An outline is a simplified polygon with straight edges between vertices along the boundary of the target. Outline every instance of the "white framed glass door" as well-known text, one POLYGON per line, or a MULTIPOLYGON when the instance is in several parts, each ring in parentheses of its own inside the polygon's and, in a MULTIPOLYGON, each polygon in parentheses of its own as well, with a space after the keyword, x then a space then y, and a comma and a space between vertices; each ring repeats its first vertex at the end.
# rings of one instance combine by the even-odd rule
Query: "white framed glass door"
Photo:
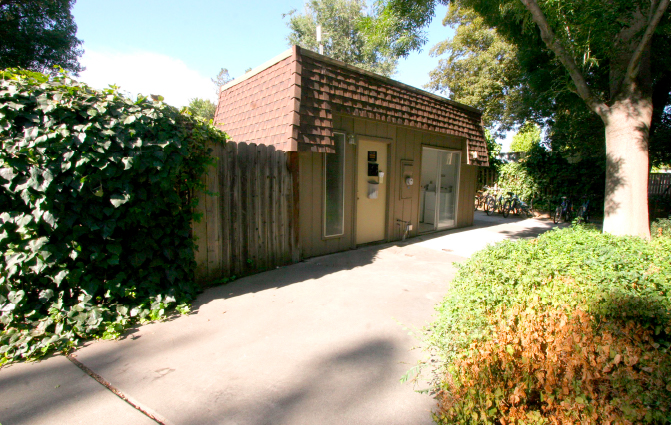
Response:
POLYGON ((456 219, 461 152, 435 149, 423 147, 422 153, 419 228, 420 232, 451 228, 456 226, 456 219))

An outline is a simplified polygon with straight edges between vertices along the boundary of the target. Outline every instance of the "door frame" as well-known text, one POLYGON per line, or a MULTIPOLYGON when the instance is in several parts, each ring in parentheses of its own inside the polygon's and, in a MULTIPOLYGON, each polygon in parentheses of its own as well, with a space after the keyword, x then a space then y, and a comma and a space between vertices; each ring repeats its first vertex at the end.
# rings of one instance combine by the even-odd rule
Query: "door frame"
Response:
MULTIPOLYGON (((434 229, 421 232, 419 230, 419 215, 418 218, 418 234, 425 234, 457 228, 458 218, 458 213, 460 186, 461 181, 462 161, 463 152, 461 149, 438 147, 435 146, 422 144, 421 146, 419 179, 420 189, 420 195, 418 198, 417 211, 420 211, 421 203, 421 186, 423 185, 422 176, 422 167, 424 163, 424 149, 426 148, 431 150, 452 152, 460 154, 459 161, 459 166, 457 176, 457 185, 455 196, 455 216, 454 220, 455 222, 454 226, 439 228, 438 225, 439 220, 437 219, 438 211, 436 208, 436 217, 434 225, 434 229)), ((438 197, 436 197, 436 203, 438 203, 438 197)))
POLYGON ((370 136, 359 134, 354 134, 355 145, 354 170, 354 183, 352 186, 353 206, 352 217, 352 248, 381 242, 379 241, 369 242, 361 244, 357 243, 357 216, 359 173, 359 154, 361 154, 360 143, 362 140, 367 141, 378 142, 386 144, 387 154, 387 161, 385 175, 387 181, 385 205, 384 230, 384 238, 380 241, 387 242, 389 239, 389 229, 388 222, 390 214, 389 208, 390 202, 390 191, 393 172, 391 165, 392 163, 392 145, 393 139, 380 137, 370 136))

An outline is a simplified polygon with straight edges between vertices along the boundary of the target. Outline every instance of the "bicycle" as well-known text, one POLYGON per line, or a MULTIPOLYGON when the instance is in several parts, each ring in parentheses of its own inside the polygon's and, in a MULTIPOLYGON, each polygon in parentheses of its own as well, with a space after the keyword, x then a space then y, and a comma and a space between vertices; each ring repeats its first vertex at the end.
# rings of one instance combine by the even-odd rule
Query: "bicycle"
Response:
POLYGON ((532 217, 533 215, 531 207, 524 202, 516 195, 510 192, 508 194, 512 197, 505 201, 503 208, 503 215, 506 219, 512 211, 516 215, 520 215, 523 213, 528 217, 532 217))
POLYGON ((485 210, 487 203, 487 199, 489 195, 489 190, 491 189, 487 186, 483 186, 483 188, 477 191, 475 197, 475 210, 479 210, 477 209, 481 207, 485 210))
POLYGON ((570 200, 565 196, 561 197, 562 201, 560 205, 556 209, 553 218, 553 222, 556 224, 563 220, 565 222, 571 222, 572 214, 572 204, 570 200))
POLYGON ((579 209, 578 210, 576 217, 576 222, 579 224, 583 222, 587 223, 589 222, 590 208, 590 201, 589 197, 585 196, 583 196, 583 202, 579 209))
MULTIPOLYGON (((495 195, 490 195, 487 202, 486 208, 486 212, 488 216, 498 211, 498 212, 503 213, 504 198, 502 193, 498 197, 495 195)), ((508 192, 509 196, 512 192, 508 192)))

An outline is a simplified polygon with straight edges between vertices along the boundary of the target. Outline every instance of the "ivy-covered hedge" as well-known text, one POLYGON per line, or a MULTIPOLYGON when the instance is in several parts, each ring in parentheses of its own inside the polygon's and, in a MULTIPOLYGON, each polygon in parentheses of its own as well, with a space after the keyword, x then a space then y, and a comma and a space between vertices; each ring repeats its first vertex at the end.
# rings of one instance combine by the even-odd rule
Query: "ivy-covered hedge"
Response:
POLYGON ((208 124, 157 100, 140 97, 135 102, 119 94, 116 88, 97 91, 64 75, 54 77, 18 70, 6 70, 1 73, 0 96, 0 252, 0 364, 23 359, 36 359, 53 350, 65 350, 77 344, 79 338, 97 337, 114 338, 133 321, 160 319, 171 307, 183 311, 196 292, 193 276, 195 266, 190 224, 194 216, 194 190, 201 186, 200 179, 211 159, 205 142, 225 143, 226 135, 208 124))
POLYGON ((426 342, 434 360, 423 365, 432 370, 440 408, 435 413, 436 422, 447 424, 468 423, 668 423, 671 419, 671 238, 662 231, 651 242, 639 238, 608 235, 582 226, 548 232, 536 239, 503 242, 479 252, 460 268, 449 294, 437 308, 437 320, 426 329, 426 342))

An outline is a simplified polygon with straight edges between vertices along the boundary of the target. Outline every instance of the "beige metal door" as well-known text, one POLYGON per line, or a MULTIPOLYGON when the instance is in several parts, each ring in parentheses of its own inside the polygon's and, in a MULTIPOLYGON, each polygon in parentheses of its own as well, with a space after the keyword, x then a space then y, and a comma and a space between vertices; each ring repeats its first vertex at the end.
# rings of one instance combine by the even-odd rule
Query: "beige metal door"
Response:
POLYGON ((385 239, 387 181, 388 182, 390 176, 387 167, 387 159, 388 143, 360 139, 358 145, 357 185, 356 234, 356 243, 361 244, 385 239), (377 164, 378 174, 371 176, 370 164, 377 164), (382 178, 380 172, 384 173, 382 178))

